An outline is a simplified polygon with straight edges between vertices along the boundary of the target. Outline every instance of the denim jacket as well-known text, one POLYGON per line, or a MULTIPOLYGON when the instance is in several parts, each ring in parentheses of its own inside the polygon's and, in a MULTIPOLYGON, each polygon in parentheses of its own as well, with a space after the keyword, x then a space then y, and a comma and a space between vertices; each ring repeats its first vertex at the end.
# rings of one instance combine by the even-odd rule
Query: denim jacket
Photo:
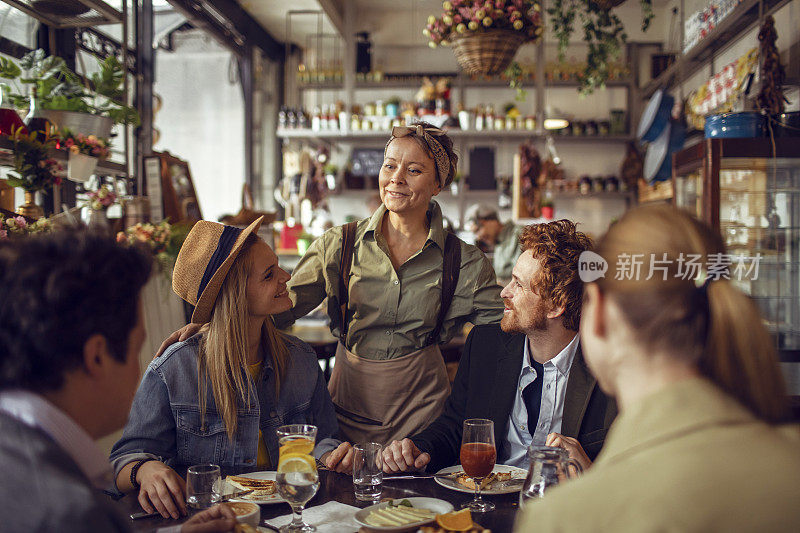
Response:
POLYGON ((262 374, 255 381, 255 394, 251 397, 250 408, 240 404, 236 431, 233 441, 229 438, 221 415, 217 411, 209 380, 207 388, 205 422, 202 426, 198 398, 198 376, 197 363, 201 333, 173 345, 149 364, 135 396, 128 421, 121 438, 113 447, 110 458, 116 475, 127 463, 147 457, 158 459, 180 472, 188 466, 203 463, 218 464, 225 470, 241 471, 256 468, 259 428, 262 432, 272 466, 277 466, 279 446, 275 429, 283 424, 312 424, 318 427, 317 443, 314 452, 316 458, 336 447, 339 442, 333 439, 338 429, 334 408, 315 353, 311 347, 295 337, 286 336, 289 359, 279 398, 275 401, 275 374, 269 360, 265 360, 262 374))

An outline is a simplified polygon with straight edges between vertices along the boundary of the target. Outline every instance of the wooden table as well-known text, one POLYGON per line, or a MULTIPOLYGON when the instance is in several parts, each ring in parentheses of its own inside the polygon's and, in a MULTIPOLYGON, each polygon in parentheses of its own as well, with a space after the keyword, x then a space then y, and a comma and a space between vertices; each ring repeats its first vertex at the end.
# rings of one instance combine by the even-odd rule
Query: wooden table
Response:
MULTIPOLYGON (((439 485, 432 479, 410 480, 400 480, 392 481, 388 476, 384 478, 382 497, 401 499, 407 497, 421 496, 438 498, 452 503, 456 509, 469 500, 473 495, 447 489, 439 485)), ((333 500, 349 505, 363 508, 370 504, 355 500, 351 476, 323 470, 319 472, 321 481, 318 493, 306 507, 318 506, 333 500)), ((473 513, 473 520, 485 528, 497 533, 511 532, 518 507, 518 493, 484 497, 496 504, 496 510, 486 513, 473 513)), ((152 531, 157 528, 174 525, 179 522, 169 519, 164 519, 159 517, 131 522, 135 531, 152 531)), ((263 520, 289 514, 291 510, 287 503, 261 505, 261 519, 263 520)), ((118 501, 117 505, 125 515, 140 511, 140 507, 135 497, 129 495, 118 501)))

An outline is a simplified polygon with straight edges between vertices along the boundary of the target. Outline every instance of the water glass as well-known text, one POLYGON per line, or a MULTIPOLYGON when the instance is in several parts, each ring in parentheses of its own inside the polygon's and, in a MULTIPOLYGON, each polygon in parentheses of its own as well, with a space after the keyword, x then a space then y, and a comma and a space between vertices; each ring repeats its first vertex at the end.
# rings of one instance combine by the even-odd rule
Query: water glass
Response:
POLYGON ((383 445, 373 442, 369 442, 364 444, 358 444, 354 446, 353 467, 353 479, 355 496, 357 500, 364 501, 376 501, 380 498, 382 489, 382 477, 383 473, 382 458, 383 445))
POLYGON ((317 431, 317 427, 312 425, 294 424, 279 427, 276 431, 279 441, 279 460, 276 477, 276 485, 278 492, 292 508, 293 518, 292 522, 280 528, 281 533, 294 532, 313 532, 317 528, 304 522, 302 516, 304 506, 316 493, 319 487, 319 480, 316 463, 313 452, 317 431))
POLYGON ((220 466, 212 464, 190 466, 187 471, 186 481, 187 495, 187 504, 191 507, 197 509, 205 509, 212 506, 220 500, 220 491, 221 485, 220 466))

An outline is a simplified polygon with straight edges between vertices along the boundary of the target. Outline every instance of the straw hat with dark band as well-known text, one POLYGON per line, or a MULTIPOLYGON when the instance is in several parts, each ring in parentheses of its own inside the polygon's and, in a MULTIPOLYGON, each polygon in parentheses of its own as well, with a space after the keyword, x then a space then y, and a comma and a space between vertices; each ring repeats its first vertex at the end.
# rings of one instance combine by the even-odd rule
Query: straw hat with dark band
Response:
POLYGON ((226 276, 248 236, 253 233, 257 233, 264 218, 263 215, 246 228, 242 229, 213 222, 201 220, 196 223, 189 233, 178 254, 173 273, 173 291, 187 302, 195 306, 191 321, 200 324, 209 322, 216 299, 226 276))

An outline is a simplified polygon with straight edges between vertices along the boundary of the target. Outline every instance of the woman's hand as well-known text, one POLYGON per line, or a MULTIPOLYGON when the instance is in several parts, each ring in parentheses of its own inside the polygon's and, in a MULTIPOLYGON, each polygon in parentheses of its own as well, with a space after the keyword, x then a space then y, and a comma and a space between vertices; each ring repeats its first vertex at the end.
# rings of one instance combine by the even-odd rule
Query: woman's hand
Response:
POLYGON ((223 503, 214 506, 198 513, 193 516, 182 525, 181 529, 181 533, 221 533, 233 531, 236 524, 236 516, 233 510, 227 505, 223 503))
POLYGON ((418 449, 411 439, 406 438, 399 441, 395 440, 388 446, 384 448, 383 455, 383 472, 388 473, 404 472, 411 470, 421 470, 430 462, 431 458, 429 454, 418 449))
POLYGON ((174 343, 183 341, 195 335, 201 328, 202 324, 189 323, 182 328, 174 332, 162 342, 162 343, 154 357, 156 358, 163 354, 166 349, 174 343))
POLYGON ((185 498, 186 488, 185 481, 171 468, 159 461, 154 460, 143 463, 137 473, 137 481, 140 485, 138 500, 143 510, 149 513, 158 512, 165 518, 171 517, 175 519, 187 514, 185 498))
POLYGON ((587 470, 593 464, 577 439, 571 437, 567 437, 558 433, 550 433, 546 439, 546 445, 549 446, 559 447, 567 451, 571 459, 573 459, 580 464, 583 470, 587 470))
POLYGON ((352 472, 354 450, 349 442, 344 442, 335 449, 322 455, 320 460, 328 469, 341 473, 351 474, 352 472))

